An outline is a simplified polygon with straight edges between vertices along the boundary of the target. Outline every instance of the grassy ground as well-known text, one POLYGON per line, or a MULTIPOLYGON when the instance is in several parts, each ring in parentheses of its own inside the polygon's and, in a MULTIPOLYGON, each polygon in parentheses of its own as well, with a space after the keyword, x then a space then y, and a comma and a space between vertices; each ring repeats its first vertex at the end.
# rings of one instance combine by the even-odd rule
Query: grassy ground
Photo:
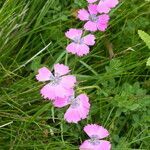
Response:
POLYGON ((111 21, 108 30, 104 33, 96 33, 97 43, 92 49, 89 55, 81 58, 66 54, 65 49, 67 41, 63 33, 70 28, 80 28, 83 24, 75 18, 76 10, 86 6, 85 0, 0 0, 0 90, 0 150, 6 150, 10 149, 18 150, 23 149, 32 150, 70 150, 77 149, 81 142, 87 138, 82 129, 87 123, 97 123, 102 125, 108 129, 112 135, 107 139, 111 141, 114 150, 120 150, 141 149, 150 150, 149 140, 150 138, 148 129, 150 109, 149 110, 150 98, 150 68, 146 67, 146 61, 150 53, 148 49, 139 37, 137 33, 139 29, 148 33, 150 24, 149 20, 150 12, 150 3, 145 1, 133 0, 123 0, 118 7, 111 12, 111 21), (76 125, 72 124, 68 124, 62 119, 65 109, 55 109, 48 101, 44 101, 40 95, 39 91, 42 85, 35 80, 35 76, 39 67, 44 66, 52 67, 57 62, 65 63, 71 67, 73 72, 77 77, 79 82, 76 88, 78 93, 86 92, 90 98, 92 106, 88 119, 83 121, 76 125), (110 59, 112 51, 112 46, 115 57, 110 59), (51 42, 50 46, 46 46, 51 42), (40 53, 37 57, 38 51, 40 53))

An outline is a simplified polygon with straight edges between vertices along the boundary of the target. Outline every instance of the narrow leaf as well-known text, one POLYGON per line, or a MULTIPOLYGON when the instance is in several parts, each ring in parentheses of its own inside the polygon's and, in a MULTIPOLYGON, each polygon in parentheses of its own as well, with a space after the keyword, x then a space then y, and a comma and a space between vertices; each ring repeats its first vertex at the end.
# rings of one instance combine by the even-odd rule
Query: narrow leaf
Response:
POLYGON ((149 48, 150 50, 150 35, 145 32, 141 30, 138 30, 138 33, 140 37, 146 44, 149 48))

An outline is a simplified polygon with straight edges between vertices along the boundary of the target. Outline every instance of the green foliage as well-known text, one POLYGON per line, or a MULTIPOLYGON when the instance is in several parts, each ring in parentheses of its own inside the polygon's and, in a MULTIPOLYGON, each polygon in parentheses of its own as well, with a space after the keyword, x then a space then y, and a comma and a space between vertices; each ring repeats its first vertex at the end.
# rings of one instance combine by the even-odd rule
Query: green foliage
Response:
MULTIPOLYGON (((150 49, 150 35, 149 35, 143 31, 139 30, 138 29, 138 33, 141 39, 145 42, 149 49, 150 49)), ((147 64, 145 65, 150 66, 150 56, 147 61, 147 64)))
POLYGON ((124 83, 121 88, 120 86, 119 89, 116 90, 120 93, 117 94, 116 92, 114 99, 113 103, 114 103, 115 106, 119 108, 122 112, 126 112, 128 113, 132 111, 139 111, 137 110, 143 111, 147 108, 146 107, 150 105, 150 96, 148 95, 146 95, 146 90, 140 88, 140 86, 138 82, 137 82, 132 85, 128 84, 129 83, 124 83))
POLYGON ((31 66, 31 70, 35 71, 36 73, 38 70, 41 66, 41 57, 37 57, 32 61, 31 66))
POLYGON ((150 66, 150 56, 147 61, 147 64, 145 65, 150 66))
POLYGON ((140 37, 146 44, 149 48, 150 50, 150 35, 141 30, 138 30, 138 33, 140 37))
POLYGON ((96 32, 96 45, 92 47, 89 55, 81 58, 66 54, 65 50, 67 43, 64 32, 70 28, 81 28, 84 24, 78 21, 75 16, 77 9, 87 6, 86 0, 30 0, 2 0, 0 3, 0 52, 0 101, 0 149, 4 150, 10 149, 21 150, 19 149, 70 150, 78 149, 81 142, 88 138, 83 131, 83 126, 89 123, 97 123, 106 127, 110 132, 109 140, 111 141, 114 150, 131 149, 149 149, 149 138, 148 131, 150 111, 149 107, 150 95, 150 86, 149 71, 145 64, 150 49, 143 45, 141 40, 137 34, 138 29, 142 29, 142 37, 147 42, 147 37, 143 31, 149 33, 149 2, 136 0, 129 1, 125 0, 120 3, 117 8, 111 12, 111 20, 108 30, 104 33, 96 32), (68 64, 72 71, 78 78, 77 93, 86 92, 90 98, 91 106, 91 110, 88 119, 84 120, 77 125, 65 123, 63 117, 66 108, 58 109, 54 109, 49 101, 44 101, 40 94, 41 84, 36 81, 35 76, 39 67, 43 66, 52 67, 55 62, 68 64), (109 58, 109 53, 107 48, 106 41, 109 41, 115 56, 111 61, 109 58), (27 62, 48 44, 51 42, 53 43, 28 63, 27 62))

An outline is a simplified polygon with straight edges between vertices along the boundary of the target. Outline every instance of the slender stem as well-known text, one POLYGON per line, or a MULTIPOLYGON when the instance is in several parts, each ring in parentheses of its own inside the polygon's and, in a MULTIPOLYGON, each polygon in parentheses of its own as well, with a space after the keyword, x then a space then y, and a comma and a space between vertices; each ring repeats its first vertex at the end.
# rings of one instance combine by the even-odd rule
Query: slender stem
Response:
POLYGON ((27 61, 23 64, 17 68, 13 71, 12 70, 13 73, 17 71, 23 67, 24 67, 34 59, 45 50, 50 46, 52 42, 50 42, 50 43, 37 53, 27 61))

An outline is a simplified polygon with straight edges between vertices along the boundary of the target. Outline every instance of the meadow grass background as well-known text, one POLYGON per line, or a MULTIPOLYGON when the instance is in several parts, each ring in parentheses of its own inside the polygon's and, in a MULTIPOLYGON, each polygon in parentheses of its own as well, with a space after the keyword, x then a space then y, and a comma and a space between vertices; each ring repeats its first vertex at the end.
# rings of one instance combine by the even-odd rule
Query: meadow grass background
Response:
POLYGON ((108 30, 104 33, 98 32, 96 34, 97 39, 96 44, 91 50, 90 54, 81 58, 66 53, 65 48, 68 42, 63 33, 70 28, 80 28, 84 25, 76 17, 76 11, 80 8, 86 7, 86 0, 1 0, 0 3, 0 150, 7 150, 73 150, 78 148, 82 141, 88 138, 83 131, 83 127, 88 123, 96 123, 102 125, 110 131, 110 135, 107 139, 111 141, 114 150, 126 150, 135 149, 150 150, 149 143, 150 139, 148 127, 149 127, 150 103, 150 68, 145 66, 147 59, 150 55, 150 52, 138 35, 138 30, 142 30, 148 33, 150 32, 150 4, 148 1, 134 0, 122 0, 116 9, 111 12, 111 19, 108 30), (38 68, 43 66, 52 67, 54 63, 66 63, 72 69, 72 73, 77 76, 78 81, 78 85, 76 86, 77 94, 84 92, 88 94, 92 107, 88 118, 76 124, 68 124, 62 119, 66 108, 58 109, 54 108, 49 101, 44 101, 40 95, 39 91, 43 84, 37 82, 35 78, 38 68), (110 59, 111 56, 113 50, 114 55, 113 59, 110 59), (40 55, 36 56, 39 51, 41 51, 40 55))

